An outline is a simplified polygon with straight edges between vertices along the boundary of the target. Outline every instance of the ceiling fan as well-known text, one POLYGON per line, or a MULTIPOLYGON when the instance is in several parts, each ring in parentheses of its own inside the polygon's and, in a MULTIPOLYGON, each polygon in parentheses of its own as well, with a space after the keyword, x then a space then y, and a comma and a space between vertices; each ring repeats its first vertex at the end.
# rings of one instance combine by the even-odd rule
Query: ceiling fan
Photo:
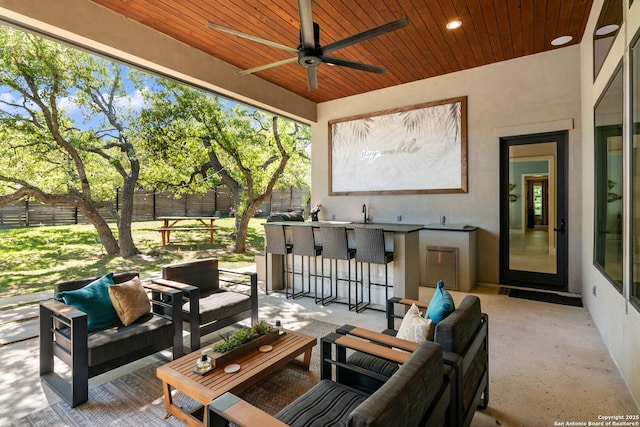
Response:
POLYGON ((240 71, 240 74, 248 74, 290 63, 297 62, 306 69, 309 90, 318 89, 316 68, 321 62, 379 74, 386 72, 385 68, 331 56, 329 54, 338 50, 405 27, 409 24, 407 17, 401 18, 334 42, 324 46, 320 45, 319 33, 320 33, 319 25, 313 21, 311 6, 313 0, 298 0, 298 8, 300 19, 300 44, 294 48, 256 36, 245 33, 210 22, 206 23, 208 27, 290 52, 298 54, 298 56, 245 70, 240 71))

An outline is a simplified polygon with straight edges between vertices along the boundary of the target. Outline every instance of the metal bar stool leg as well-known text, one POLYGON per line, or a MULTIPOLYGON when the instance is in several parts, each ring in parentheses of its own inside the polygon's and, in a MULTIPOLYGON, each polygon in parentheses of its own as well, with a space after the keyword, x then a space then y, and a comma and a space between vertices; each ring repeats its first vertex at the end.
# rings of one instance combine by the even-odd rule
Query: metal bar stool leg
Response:
POLYGON ((355 251, 349 248, 348 243, 347 231, 345 227, 320 227, 322 238, 322 256, 329 259, 329 276, 324 276, 324 266, 323 264, 322 280, 329 279, 329 291, 327 296, 323 283, 322 290, 322 294, 316 297, 323 305, 331 302, 351 304, 351 284, 352 280, 351 275, 351 265, 350 260, 355 256, 355 251), (340 260, 346 260, 348 269, 348 277, 341 277, 339 263, 340 260), (349 295, 346 302, 340 292, 340 282, 347 282, 347 289, 344 293, 349 295))
MULTIPOLYGON (((290 298, 289 293, 288 269, 287 262, 287 255, 284 255, 284 278, 285 296, 288 300, 290 298)), ((293 256, 292 257, 292 271, 295 271, 295 260, 293 256)), ((295 277, 294 278, 292 273, 292 281, 294 281, 295 277)))
MULTIPOLYGON (((393 252, 387 251, 385 247, 384 230, 380 229, 366 228, 355 228, 356 246, 356 261, 361 263, 361 273, 363 270, 363 264, 367 262, 368 268, 367 286, 368 294, 365 301, 364 288, 364 276, 363 272, 359 285, 361 294, 360 298, 356 297, 355 311, 359 313, 364 309, 369 308, 381 311, 385 311, 384 307, 379 309, 372 305, 372 288, 378 286, 384 286, 385 304, 389 297, 388 289, 393 286, 389 284, 388 273, 388 263, 393 262, 393 252), (385 279, 384 283, 379 283, 372 281, 371 274, 371 264, 379 265, 384 264, 385 268, 385 279)), ((356 292, 359 290, 356 285, 356 292)))
POLYGON ((265 294, 269 296, 269 257, 267 252, 265 250, 265 281, 264 279, 265 287, 265 294))
MULTIPOLYGON (((266 290, 268 294, 268 284, 269 280, 268 265, 269 263, 268 254, 271 254, 271 262, 273 265, 273 255, 283 256, 283 282, 284 292, 288 299, 289 287, 289 283, 288 276, 289 274, 288 259, 287 255, 292 253, 292 245, 287 243, 284 226, 277 224, 270 224, 268 223, 264 224, 266 241, 265 248, 265 252, 267 256, 266 264, 267 264, 265 271, 267 275, 266 286, 266 290)), ((271 280, 272 290, 275 290, 273 280, 271 280)), ((293 267, 295 267, 295 261, 292 260, 293 267)), ((273 276, 275 272, 272 270, 271 275, 273 276)))

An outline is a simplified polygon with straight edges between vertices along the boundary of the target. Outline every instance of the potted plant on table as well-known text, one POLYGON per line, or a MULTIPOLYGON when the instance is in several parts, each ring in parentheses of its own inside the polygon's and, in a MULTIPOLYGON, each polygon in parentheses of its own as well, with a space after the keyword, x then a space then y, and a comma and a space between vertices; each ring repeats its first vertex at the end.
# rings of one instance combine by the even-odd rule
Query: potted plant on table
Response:
POLYGON ((213 367, 222 366, 242 356, 276 340, 280 334, 280 330, 262 321, 251 327, 241 327, 231 334, 226 336, 220 341, 213 345, 211 357, 213 367))

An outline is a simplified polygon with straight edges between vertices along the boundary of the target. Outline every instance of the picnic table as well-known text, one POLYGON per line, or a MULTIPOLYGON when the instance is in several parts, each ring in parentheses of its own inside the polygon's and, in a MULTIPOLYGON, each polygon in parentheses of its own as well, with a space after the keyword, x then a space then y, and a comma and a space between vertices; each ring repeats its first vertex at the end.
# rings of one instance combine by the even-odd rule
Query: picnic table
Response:
POLYGON ((165 245, 170 242, 170 236, 171 232, 180 231, 192 231, 205 230, 210 232, 210 243, 213 243, 214 237, 214 232, 217 228, 214 224, 215 220, 219 219, 219 217, 209 216, 163 216, 156 218, 164 222, 163 226, 154 230, 160 232, 162 240, 162 244, 165 245), (177 226, 180 221, 194 221, 198 223, 197 225, 177 226))

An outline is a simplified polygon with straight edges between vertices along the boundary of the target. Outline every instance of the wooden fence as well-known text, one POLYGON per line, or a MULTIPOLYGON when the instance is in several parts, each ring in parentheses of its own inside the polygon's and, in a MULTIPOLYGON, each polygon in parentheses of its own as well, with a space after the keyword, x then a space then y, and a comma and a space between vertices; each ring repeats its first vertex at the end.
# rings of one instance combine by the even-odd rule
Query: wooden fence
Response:
MULTIPOLYGON (((160 216, 229 216, 233 201, 230 191, 226 188, 217 188, 204 194, 176 196, 168 191, 137 191, 134 195, 133 221, 144 221, 153 220, 160 216)), ((68 205, 43 204, 37 201, 27 200, 0 206, 0 228, 5 228, 44 225, 63 225, 85 223, 90 222, 76 209, 68 205)), ((269 201, 260 207, 261 215, 267 215, 271 212, 278 212, 294 210, 304 210, 308 208, 305 201, 309 193, 308 189, 288 188, 290 189, 274 191, 269 201)), ((114 220, 113 216, 108 209, 104 209, 100 211, 107 220, 114 220)), ((119 191, 114 202, 117 210, 119 208, 121 195, 119 191)))

